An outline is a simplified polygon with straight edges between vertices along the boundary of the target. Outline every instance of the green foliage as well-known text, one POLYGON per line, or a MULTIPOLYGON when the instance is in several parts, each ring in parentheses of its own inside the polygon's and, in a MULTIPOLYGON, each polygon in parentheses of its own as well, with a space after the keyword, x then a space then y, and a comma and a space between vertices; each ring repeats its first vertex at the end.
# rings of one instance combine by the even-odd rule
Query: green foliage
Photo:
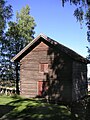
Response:
POLYGON ((4 0, 0 0, 0 37, 1 37, 5 29, 7 20, 9 20, 11 18, 12 14, 12 9, 11 5, 6 6, 6 1, 4 0))
POLYGON ((8 21, 12 16, 12 9, 11 5, 6 5, 6 1, 4 0, 0 0, 0 79, 6 78, 9 74, 9 71, 8 72, 6 77, 5 72, 5 70, 8 69, 9 70, 8 65, 5 64, 9 61, 6 60, 7 56, 8 56, 6 52, 7 50, 6 42, 7 42, 5 38, 5 31, 6 25, 8 21))
POLYGON ((6 34, 7 38, 9 42, 9 46, 10 46, 13 53, 11 54, 14 55, 15 55, 24 47, 33 39, 33 36, 35 32, 34 31, 35 25, 34 18, 30 16, 30 9, 28 5, 27 6, 21 9, 20 13, 17 12, 17 14, 16 18, 17 18, 16 22, 9 22, 9 28, 6 34))
POLYGON ((29 43, 32 39, 35 32, 33 31, 35 26, 34 18, 29 15, 30 13, 30 9, 28 5, 27 4, 25 8, 24 6, 20 12, 19 14, 17 11, 17 17, 16 15, 19 28, 19 31, 22 36, 26 41, 27 39, 27 43, 29 43))
MULTIPOLYGON (((88 29, 87 32, 87 39, 89 43, 90 41, 90 0, 60 0, 62 1, 62 5, 64 8, 64 4, 67 2, 68 2, 71 4, 69 5, 73 5, 77 6, 76 10, 74 11, 74 15, 76 18, 80 23, 81 25, 85 19, 86 23, 86 25, 88 29)), ((88 59, 90 59, 90 49, 88 46, 88 50, 89 56, 88 54, 88 59)))
MULTIPOLYGON (((0 70, 1 75, 0 78, 3 80, 15 80, 17 78, 19 71, 19 65, 16 66, 16 64, 11 62, 12 57, 13 57, 22 49, 34 38, 34 29, 36 25, 34 21, 34 19, 35 18, 31 17, 30 13, 30 9, 28 5, 27 6, 22 8, 20 12, 21 13, 17 12, 16 18, 16 22, 14 22, 10 21, 8 24, 8 29, 5 33, 4 36, 5 36, 3 40, 2 39, 2 44, 0 45, 1 49, 1 58, 0 58, 2 61, 0 65, 1 66, 0 68, 1 72, 0 70)), ((9 17, 7 18, 8 20, 9 18, 9 17)), ((10 11, 9 9, 8 11, 10 11)), ((10 12, 9 15, 10 16, 10 12)), ((5 21, 4 22, 5 24, 5 21)))
MULTIPOLYGON (((89 43, 90 41, 90 7, 86 13, 86 19, 87 23, 86 24, 88 29, 87 33, 88 39, 87 37, 89 43)), ((89 52, 90 54, 90 51, 89 52)))
POLYGON ((71 118, 71 114, 67 107, 67 106, 62 105, 58 105, 50 104, 47 103, 42 100, 34 99, 28 99, 16 97, 9 97, 1 96, 0 99, 0 108, 2 105, 2 111, 4 111, 0 113, 1 119, 3 120, 7 119, 12 120, 15 118, 15 119, 19 119, 26 120, 26 119, 31 120, 56 120, 54 119, 59 120, 70 120, 71 118), (8 115, 7 112, 7 107, 9 111, 8 110, 8 115), (6 117, 2 117, 3 115, 6 117))
POLYGON ((10 57, 7 57, 9 62, 9 66, 11 69, 10 68, 11 76, 10 75, 9 79, 16 79, 16 87, 18 92, 19 90, 18 91, 19 87, 18 89, 19 77, 19 65, 17 61, 17 63, 13 63, 11 62, 11 58, 13 57, 28 44, 34 37, 34 32, 35 34, 34 29, 36 24, 35 24, 33 16, 32 18, 30 14, 30 9, 28 5, 25 6, 27 7, 23 7, 20 12, 21 13, 17 12, 16 18, 16 22, 14 22, 10 21, 8 25, 9 27, 7 32, 6 33, 6 44, 5 44, 7 47, 6 46, 7 50, 7 55, 10 57))
POLYGON ((64 4, 67 2, 71 3, 69 4, 71 5, 75 5, 77 7, 74 12, 74 15, 79 22, 82 22, 84 20, 85 16, 88 11, 89 5, 90 3, 86 2, 89 0, 85 1, 87 0, 62 0, 62 5, 64 8, 64 4))
POLYGON ((84 13, 82 8, 80 7, 78 8, 74 11, 74 15, 78 21, 79 20, 81 22, 82 22, 84 13))
POLYGON ((69 2, 72 6, 72 4, 77 5, 75 6, 82 4, 80 5, 85 5, 86 1, 87 0, 60 0, 62 1, 62 5, 64 8, 64 4, 67 2, 69 2))

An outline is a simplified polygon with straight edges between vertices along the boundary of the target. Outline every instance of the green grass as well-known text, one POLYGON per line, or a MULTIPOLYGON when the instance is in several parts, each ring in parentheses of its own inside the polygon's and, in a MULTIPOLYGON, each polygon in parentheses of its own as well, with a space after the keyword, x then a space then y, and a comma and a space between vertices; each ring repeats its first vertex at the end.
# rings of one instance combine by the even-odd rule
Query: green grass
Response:
POLYGON ((90 91, 88 91, 88 95, 90 95, 90 91))
POLYGON ((0 120, 71 120, 71 114, 67 107, 62 105, 58 105, 50 104, 46 103, 41 100, 33 99, 27 99, 18 97, 14 97, 0 96, 0 120))

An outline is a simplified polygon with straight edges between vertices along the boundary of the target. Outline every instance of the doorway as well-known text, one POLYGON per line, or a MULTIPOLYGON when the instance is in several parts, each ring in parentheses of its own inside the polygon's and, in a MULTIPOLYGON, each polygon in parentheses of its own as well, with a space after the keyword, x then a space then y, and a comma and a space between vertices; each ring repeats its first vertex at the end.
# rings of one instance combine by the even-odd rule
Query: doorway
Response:
POLYGON ((47 90, 48 89, 47 82, 48 81, 38 81, 38 94, 39 96, 43 96, 47 90))

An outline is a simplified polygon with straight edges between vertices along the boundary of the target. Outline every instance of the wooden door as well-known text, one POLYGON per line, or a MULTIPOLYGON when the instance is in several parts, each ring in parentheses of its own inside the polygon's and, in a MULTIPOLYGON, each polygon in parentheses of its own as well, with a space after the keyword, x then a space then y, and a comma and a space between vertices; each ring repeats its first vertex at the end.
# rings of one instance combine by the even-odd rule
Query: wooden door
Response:
POLYGON ((43 86, 43 81, 38 81, 38 95, 41 96, 42 96, 43 86))
POLYGON ((45 81, 38 81, 38 95, 41 96, 43 95, 43 92, 44 94, 47 89, 47 82, 45 81))

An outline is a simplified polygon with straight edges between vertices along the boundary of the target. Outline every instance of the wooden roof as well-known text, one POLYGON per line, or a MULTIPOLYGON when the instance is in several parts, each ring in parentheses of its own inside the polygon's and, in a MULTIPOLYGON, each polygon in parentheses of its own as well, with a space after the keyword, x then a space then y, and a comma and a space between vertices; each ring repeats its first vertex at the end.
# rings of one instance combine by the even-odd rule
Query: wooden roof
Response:
POLYGON ((86 63, 90 63, 90 61, 80 55, 74 51, 67 47, 61 44, 54 40, 43 34, 40 34, 34 39, 25 47, 14 57, 10 60, 15 61, 21 61, 19 60, 23 57, 20 57, 27 52, 26 51, 32 47, 36 42, 39 42, 40 38, 44 38, 42 39, 55 47, 57 47, 63 52, 69 56, 73 59, 77 61, 86 63))

